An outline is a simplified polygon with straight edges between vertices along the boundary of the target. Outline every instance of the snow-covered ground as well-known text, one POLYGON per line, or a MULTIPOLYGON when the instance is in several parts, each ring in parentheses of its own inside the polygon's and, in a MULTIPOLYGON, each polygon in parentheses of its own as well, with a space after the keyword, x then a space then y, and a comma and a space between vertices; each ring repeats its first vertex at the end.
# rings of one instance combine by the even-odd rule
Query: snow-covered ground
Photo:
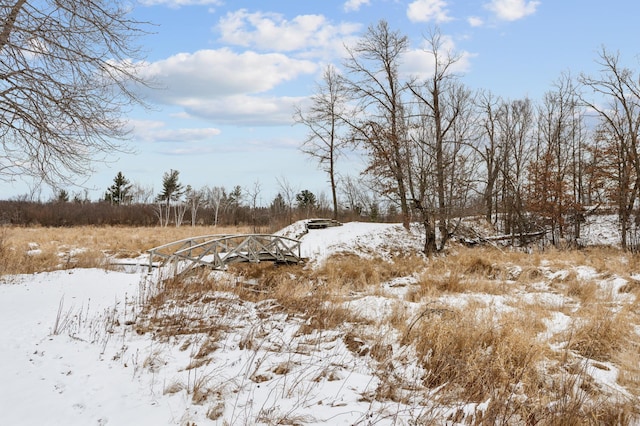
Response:
MULTIPOLYGON (((138 271, 129 273, 96 269, 79 269, 5 277, 0 287, 0 383, 0 425, 169 425, 207 422, 207 411, 225 406, 225 420, 231 424, 249 424, 262 411, 265 419, 303 404, 309 406, 309 418, 324 424, 353 424, 363 420, 369 404, 356 401, 376 383, 362 359, 356 359, 333 332, 315 336, 312 343, 297 340, 292 337, 298 325, 289 323, 286 316, 272 315, 267 319, 258 317, 258 313, 266 308, 245 303, 237 307, 236 331, 242 330, 248 335, 259 329, 283 328, 283 342, 290 346, 313 345, 308 354, 299 354, 280 349, 249 353, 238 349, 237 340, 243 337, 242 332, 230 334, 215 362, 203 368, 185 369, 194 359, 193 349, 181 350, 173 344, 161 344, 149 333, 140 336, 126 323, 135 316, 139 295, 153 282, 142 266, 138 271), (283 380, 270 386, 263 385, 254 377, 258 363, 272 367, 290 364, 302 365, 299 375, 281 374, 283 380), (214 402, 203 405, 193 404, 193 389, 213 381, 228 400, 224 405, 214 402), (329 368, 333 378, 310 392, 310 384, 329 368)), ((384 235, 399 233, 400 225, 354 223, 345 226, 310 232, 303 238, 302 253, 304 257, 320 260, 334 252, 347 250, 351 247, 374 247, 385 242, 384 235)), ((138 259, 141 265, 146 265, 145 259, 138 259)))
MULTIPOLYGON (((193 313, 210 319, 208 332, 159 338, 159 333, 144 332, 134 326, 141 300, 147 296, 157 279, 143 268, 136 271, 122 272, 97 269, 80 269, 4 277, 0 285, 0 425, 76 425, 307 424, 311 425, 408 424, 426 410, 420 401, 406 402, 380 401, 362 396, 374 393, 379 381, 368 356, 357 355, 357 344, 332 329, 309 334, 296 334, 302 320, 292 317, 269 301, 252 303, 222 291, 206 303, 194 302, 193 313), (210 343, 216 350, 204 350, 210 343)), ((319 263, 335 252, 354 251, 364 256, 374 252, 383 255, 404 250, 419 250, 422 243, 419 233, 410 233, 397 224, 353 223, 303 234, 303 224, 299 223, 283 231, 284 235, 302 238, 302 256, 319 263)), ((344 305, 370 319, 393 312, 393 300, 383 295, 367 295, 344 305)), ((467 304, 471 298, 486 298, 497 309, 506 303, 504 295, 447 295, 452 306, 467 304)), ((624 393, 616 383, 616 367, 610 364, 606 370, 591 367, 594 379, 624 393)), ((548 333, 555 333, 567 327, 568 317, 558 311, 548 322, 548 333)), ((405 370, 396 372, 405 382, 418 381, 422 372, 416 365, 407 365, 405 370)), ((385 284, 390 293, 401 292, 415 280, 407 276, 385 284)), ((539 291, 526 296, 548 304, 563 303, 556 294, 539 291)), ((483 410, 481 403, 463 407, 465 411, 483 410)), ((585 276, 597 273, 584 267, 577 272, 585 276)), ((622 285, 609 277, 610 286, 622 285)), ((443 410, 441 419, 451 414, 443 410)))
POLYGON ((123 362, 113 359, 122 341, 115 342, 118 337, 106 329, 112 316, 123 317, 125 303, 137 294, 140 275, 94 269, 79 269, 10 277, 0 288, 0 384, 0 424, 15 425, 44 425, 159 424, 167 424, 171 418, 171 406, 158 404, 145 382, 136 379, 133 368, 125 368, 123 362), (79 330, 71 338, 68 332, 74 329, 79 330))

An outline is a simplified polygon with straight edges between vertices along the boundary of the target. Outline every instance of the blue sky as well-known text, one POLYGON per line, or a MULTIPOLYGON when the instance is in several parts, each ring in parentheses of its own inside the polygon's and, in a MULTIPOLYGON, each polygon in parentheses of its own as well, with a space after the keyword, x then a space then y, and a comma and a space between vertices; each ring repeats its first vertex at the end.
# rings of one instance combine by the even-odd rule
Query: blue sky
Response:
MULTIPOLYGON (((129 145, 134 154, 117 154, 108 165, 96 164, 97 172, 85 182, 92 200, 100 198, 119 170, 130 180, 160 192, 163 173, 171 169, 179 170, 182 183, 195 187, 213 186, 253 188, 259 183, 261 204, 267 205, 278 191, 278 180, 287 182, 295 189, 329 193, 326 175, 299 148, 307 130, 292 123, 293 107, 312 93, 325 64, 341 65, 343 46, 354 42, 367 27, 383 19, 409 37, 413 50, 405 63, 413 70, 429 66, 420 61, 420 46, 429 27, 437 25, 455 50, 463 55, 461 63, 462 81, 473 89, 487 89, 499 96, 512 99, 528 96, 537 102, 563 72, 596 74, 595 60, 600 46, 620 53, 624 64, 638 68, 640 3, 627 1, 563 0, 314 0, 310 1, 188 0, 139 0, 134 6, 134 18, 153 23, 152 33, 140 40, 148 62, 144 72, 164 88, 145 93, 152 110, 135 110, 129 117, 134 130, 129 145)), ((357 176, 361 163, 355 158, 343 158, 340 163, 341 173, 357 176)), ((5 185, 0 199, 27 193, 28 186, 19 182, 5 185)))

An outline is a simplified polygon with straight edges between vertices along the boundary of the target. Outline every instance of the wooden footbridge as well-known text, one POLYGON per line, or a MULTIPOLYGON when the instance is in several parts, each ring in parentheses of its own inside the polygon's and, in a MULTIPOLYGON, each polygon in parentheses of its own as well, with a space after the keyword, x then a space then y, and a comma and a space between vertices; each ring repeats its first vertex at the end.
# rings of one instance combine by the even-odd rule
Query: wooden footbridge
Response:
POLYGON ((301 257, 299 240, 270 234, 242 234, 240 235, 210 235, 187 238, 170 243, 148 250, 149 256, 149 272, 155 266, 169 264, 174 265, 174 275, 181 275, 197 267, 206 267, 216 270, 224 270, 230 263, 247 262, 256 263, 264 261, 269 261, 277 263, 299 263, 303 261, 301 257))

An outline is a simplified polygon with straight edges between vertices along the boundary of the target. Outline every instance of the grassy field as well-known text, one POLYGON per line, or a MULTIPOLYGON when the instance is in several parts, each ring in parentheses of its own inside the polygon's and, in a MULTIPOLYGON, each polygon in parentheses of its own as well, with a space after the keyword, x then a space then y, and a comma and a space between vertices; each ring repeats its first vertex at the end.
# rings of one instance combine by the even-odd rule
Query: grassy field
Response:
POLYGON ((237 233, 251 233, 250 227, 184 227, 79 227, 57 228, 29 227, 0 227, 0 275, 5 274, 31 273, 71 267, 104 267, 107 256, 119 258, 134 258, 154 247, 184 238, 202 235, 237 233))

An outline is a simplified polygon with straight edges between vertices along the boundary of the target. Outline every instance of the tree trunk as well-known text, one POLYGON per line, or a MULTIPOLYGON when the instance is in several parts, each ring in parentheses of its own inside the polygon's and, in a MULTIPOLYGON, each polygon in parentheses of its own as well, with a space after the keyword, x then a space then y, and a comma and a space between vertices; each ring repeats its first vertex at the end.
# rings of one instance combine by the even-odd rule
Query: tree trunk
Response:
POLYGON ((426 256, 431 256, 437 252, 436 236, 435 231, 431 218, 425 218, 423 223, 425 228, 425 235, 424 252, 426 256))
POLYGON ((338 211, 338 205, 335 175, 334 155, 334 151, 332 148, 330 155, 330 182, 332 195, 333 209, 333 214, 332 218, 337 221, 338 211))

